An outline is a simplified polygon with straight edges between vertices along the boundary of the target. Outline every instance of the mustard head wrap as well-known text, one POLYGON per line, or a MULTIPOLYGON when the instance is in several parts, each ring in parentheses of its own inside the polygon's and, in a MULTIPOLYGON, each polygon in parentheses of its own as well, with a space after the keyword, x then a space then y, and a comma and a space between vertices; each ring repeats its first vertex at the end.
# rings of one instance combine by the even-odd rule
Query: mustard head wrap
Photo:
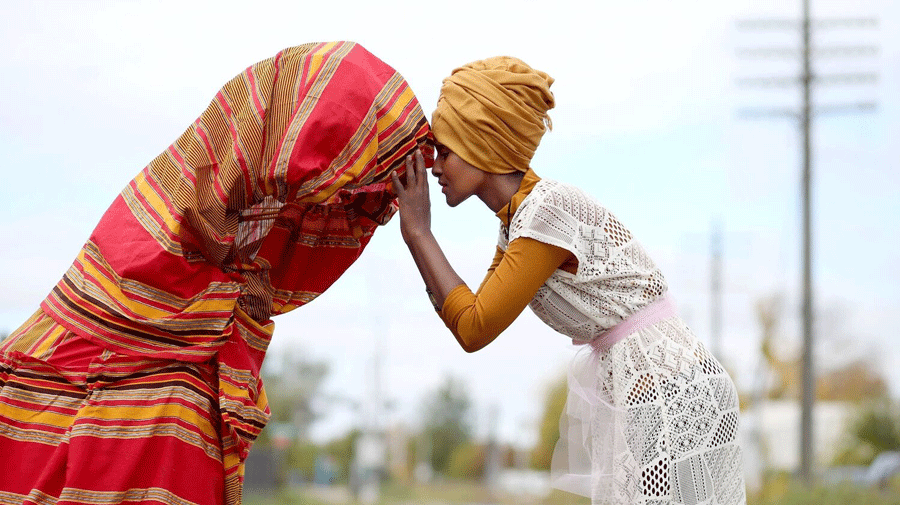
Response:
POLYGON ((552 127, 547 111, 554 107, 554 97, 549 88, 555 80, 544 72, 534 69, 524 62, 514 57, 500 56, 470 63, 456 69, 443 82, 437 107, 432 116, 432 130, 437 141, 477 168, 490 173, 502 174, 526 171, 544 132, 552 127))

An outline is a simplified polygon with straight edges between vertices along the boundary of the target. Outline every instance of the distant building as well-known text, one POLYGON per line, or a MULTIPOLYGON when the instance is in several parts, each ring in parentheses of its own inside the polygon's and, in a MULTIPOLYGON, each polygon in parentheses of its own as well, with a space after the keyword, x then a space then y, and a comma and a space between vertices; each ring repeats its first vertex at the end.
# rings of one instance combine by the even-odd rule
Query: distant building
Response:
MULTIPOLYGON (((745 457, 745 469, 749 486, 753 487, 760 481, 762 472, 767 469, 792 472, 798 469, 800 464, 800 419, 801 411, 799 402, 791 400, 767 400, 756 407, 752 407, 742 414, 742 434, 745 457)), ((813 414, 813 460, 817 470, 821 471, 829 465, 842 446, 843 438, 849 430, 855 411, 853 405, 842 402, 816 402, 813 414)))

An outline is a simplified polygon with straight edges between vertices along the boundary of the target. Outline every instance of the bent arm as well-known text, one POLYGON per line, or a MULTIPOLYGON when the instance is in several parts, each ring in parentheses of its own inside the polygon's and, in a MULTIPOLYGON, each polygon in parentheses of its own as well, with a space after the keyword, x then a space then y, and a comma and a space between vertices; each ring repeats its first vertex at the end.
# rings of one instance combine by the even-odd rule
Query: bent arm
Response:
POLYGON ((479 350, 491 342, 512 323, 534 296, 537 291, 555 270, 573 257, 569 251, 528 238, 520 238, 512 241, 504 254, 498 249, 491 267, 476 296, 453 269, 431 231, 430 222, 430 203, 426 176, 421 154, 417 152, 415 163, 408 157, 406 163, 406 186, 401 183, 396 173, 392 174, 392 183, 400 201, 401 232, 427 288, 433 295, 436 309, 463 349, 472 352, 479 350))
POLYGON ((397 195, 400 203, 401 234, 428 289, 435 299, 435 309, 439 310, 450 291, 463 282, 449 263, 431 230, 430 198, 424 160, 421 151, 417 150, 415 154, 415 164, 412 156, 407 156, 405 164, 406 183, 404 186, 396 172, 391 174, 393 189, 397 195))
POLYGON ((448 295, 458 286, 465 286, 464 282, 451 266, 434 236, 430 231, 410 238, 407 242, 410 252, 428 290, 434 298, 435 309, 439 310, 443 306, 448 295))
POLYGON ((495 255, 492 261, 492 263, 487 272, 478 289, 475 294, 478 295, 482 290, 486 284, 488 280, 492 277, 493 273, 499 265, 502 260, 504 256, 504 252, 498 245, 495 250, 495 255))
POLYGON ((458 285, 451 291, 443 302, 440 315, 463 349, 469 352, 474 352, 488 345, 518 317, 552 273, 573 255, 563 248, 542 243, 529 238, 519 238, 512 241, 502 259, 489 274, 476 295, 464 284, 458 285))

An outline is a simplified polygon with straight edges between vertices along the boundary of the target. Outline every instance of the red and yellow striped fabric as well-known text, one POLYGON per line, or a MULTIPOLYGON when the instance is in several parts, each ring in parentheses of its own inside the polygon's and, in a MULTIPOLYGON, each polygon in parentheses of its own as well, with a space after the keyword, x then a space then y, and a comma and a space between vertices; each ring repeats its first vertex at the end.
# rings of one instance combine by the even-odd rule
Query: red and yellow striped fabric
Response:
POLYGON ((250 67, 226 84, 199 118, 175 142, 139 173, 113 202, 69 270, 30 320, 13 333, 0 351, 0 465, 5 458, 13 472, 0 472, 0 503, 239 503, 244 459, 270 414, 259 372, 274 326, 270 318, 308 303, 330 286, 360 255, 377 227, 386 223, 396 211, 397 201, 390 188, 390 172, 403 170, 404 157, 420 147, 430 155, 429 127, 414 94, 400 74, 356 43, 336 42, 291 47, 250 67), (17 465, 7 458, 28 453, 17 465))

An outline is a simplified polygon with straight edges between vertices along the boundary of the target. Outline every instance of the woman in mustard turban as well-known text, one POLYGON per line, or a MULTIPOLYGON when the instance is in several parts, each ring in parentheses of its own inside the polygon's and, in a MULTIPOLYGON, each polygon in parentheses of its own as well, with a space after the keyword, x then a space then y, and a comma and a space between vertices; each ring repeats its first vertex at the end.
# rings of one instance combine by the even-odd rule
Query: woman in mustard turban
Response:
POLYGON ((528 306, 548 325, 582 347, 569 373, 569 393, 551 469, 554 487, 589 497, 596 504, 745 504, 741 449, 738 443, 738 399, 732 379, 677 315, 663 275, 628 229, 610 211, 575 186, 538 177, 529 164, 544 132, 552 127, 547 113, 554 105, 551 77, 513 57, 495 57, 462 66, 445 79, 431 125, 438 151, 432 170, 450 207, 476 195, 500 220, 499 240, 494 259, 483 282, 474 294, 453 270, 431 231, 429 193, 423 156, 408 157, 406 185, 393 175, 400 202, 401 229, 437 312, 465 351, 474 352, 491 343, 528 306))

